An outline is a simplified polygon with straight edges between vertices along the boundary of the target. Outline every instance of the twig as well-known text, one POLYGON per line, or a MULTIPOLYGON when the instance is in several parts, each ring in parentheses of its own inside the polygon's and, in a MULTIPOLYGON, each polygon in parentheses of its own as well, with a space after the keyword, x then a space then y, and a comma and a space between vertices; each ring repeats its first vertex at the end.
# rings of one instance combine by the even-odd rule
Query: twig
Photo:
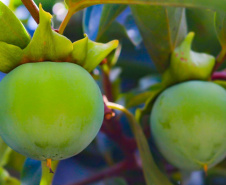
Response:
POLYGON ((213 70, 213 72, 217 70, 219 68, 226 58, 226 48, 222 48, 222 49, 218 56, 217 57, 215 66, 213 70))
POLYGON ((104 95, 103 94, 104 108, 104 118, 107 120, 109 120, 115 116, 115 114, 112 109, 108 108, 106 104, 107 104, 108 100, 106 96, 104 95))
POLYGON ((81 181, 76 183, 70 184, 68 185, 87 185, 91 183, 96 182, 109 177, 121 175, 120 174, 123 172, 127 170, 131 170, 133 169, 140 168, 139 166, 134 163, 129 162, 131 161, 126 160, 124 161, 119 163, 107 169, 106 169, 99 173, 95 175, 85 179, 81 181))
POLYGON ((69 10, 67 14, 66 15, 66 16, 60 26, 58 30, 60 30, 58 32, 60 33, 58 34, 63 34, 64 31, 67 25, 73 14, 74 13, 69 10))
POLYGON ((126 136, 123 132, 121 124, 114 116, 114 112, 109 108, 105 105, 108 103, 108 97, 112 98, 113 100, 111 81, 110 83, 109 74, 103 71, 103 81, 103 86, 105 90, 105 92, 107 96, 103 96, 104 103, 105 107, 105 116, 103 124, 101 128, 101 131, 104 133, 115 142, 117 143, 125 155, 126 157, 130 157, 136 149, 137 147, 136 142, 134 138, 130 138, 126 136))
POLYGON ((34 2, 33 0, 21 0, 22 2, 28 10, 33 18, 36 22, 38 25, 39 23, 39 10, 37 6, 34 2))
POLYGON ((211 78, 213 79, 211 80, 226 80, 226 70, 218 72, 214 72, 211 78))
MULTIPOLYGON (((112 87, 109 75, 109 71, 104 71, 106 70, 102 69, 103 77, 103 84, 104 92, 108 100, 112 102, 113 101, 114 101, 113 95, 112 92, 112 87)), ((106 62, 107 59, 102 60, 105 62, 106 62)))

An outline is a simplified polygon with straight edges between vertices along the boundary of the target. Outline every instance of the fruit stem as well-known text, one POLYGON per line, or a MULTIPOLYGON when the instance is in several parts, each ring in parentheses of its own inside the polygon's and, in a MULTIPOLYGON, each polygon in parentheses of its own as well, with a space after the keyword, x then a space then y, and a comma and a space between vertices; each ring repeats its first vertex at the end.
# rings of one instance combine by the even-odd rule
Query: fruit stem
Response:
POLYGON ((149 146, 145 136, 142 129, 140 125, 137 121, 132 113, 123 106, 115 103, 109 102, 106 104, 109 108, 118 110, 123 112, 126 116, 129 121, 130 126, 136 140, 141 159, 142 165, 143 170, 146 183, 147 184, 153 184, 154 181, 156 183, 154 184, 159 184, 160 181, 158 181, 161 179, 162 184, 167 185, 171 185, 171 184, 167 177, 160 171, 155 163, 150 150, 149 151, 149 146), (152 166, 153 171, 150 169, 152 166), (158 175, 158 178, 155 177, 158 175))
POLYGON ((54 176, 54 172, 56 169, 59 161, 51 161, 51 159, 47 159, 46 161, 42 161, 42 176, 41 180, 40 185, 51 185, 52 183, 52 181, 54 176))
POLYGON ((66 16, 60 26, 59 29, 58 33, 62 35, 67 25, 73 14, 70 10, 70 8, 66 16))
POLYGON ((222 47, 222 49, 218 56, 217 56, 216 61, 215 68, 214 66, 213 72, 217 70, 219 68, 226 58, 226 47, 222 47))
POLYGON ((21 0, 24 5, 30 13, 33 18, 36 22, 38 25, 39 23, 39 10, 37 6, 34 2, 33 0, 21 0))
POLYGON ((206 163, 203 167, 203 169, 205 173, 206 177, 207 176, 208 166, 206 163))

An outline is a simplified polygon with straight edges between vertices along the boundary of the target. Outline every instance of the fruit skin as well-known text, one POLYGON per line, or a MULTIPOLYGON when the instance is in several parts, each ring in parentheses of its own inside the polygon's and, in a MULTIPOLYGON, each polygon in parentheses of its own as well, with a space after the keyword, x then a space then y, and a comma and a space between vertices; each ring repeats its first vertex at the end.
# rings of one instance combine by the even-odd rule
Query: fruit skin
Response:
POLYGON ((165 158, 171 163, 180 169, 189 170, 197 170, 204 167, 205 164, 210 168, 225 158, 226 150, 226 91, 220 86, 211 82, 197 81, 189 81, 170 87, 160 94, 155 103, 151 113, 151 131, 157 146, 165 158))
POLYGON ((89 73, 81 67, 75 64, 64 62, 40 62, 38 63, 29 63, 21 65, 9 73, 0 83, 0 100, 1 104, 0 109, 0 134, 5 142, 14 150, 28 157, 39 160, 44 160, 48 158, 55 160, 61 160, 73 156, 81 151, 94 139, 102 124, 104 113, 104 107, 101 93, 99 88, 89 73))

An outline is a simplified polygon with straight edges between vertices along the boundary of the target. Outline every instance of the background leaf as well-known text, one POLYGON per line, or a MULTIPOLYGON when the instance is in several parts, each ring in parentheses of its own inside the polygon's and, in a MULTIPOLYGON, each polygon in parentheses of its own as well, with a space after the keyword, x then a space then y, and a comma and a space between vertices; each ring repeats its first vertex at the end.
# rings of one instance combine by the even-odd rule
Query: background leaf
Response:
POLYGON ((26 30, 22 24, 19 20, 9 8, 0 1, 0 41, 10 44, 18 46, 23 49, 24 48, 27 46, 30 40, 30 37, 26 30))
POLYGON ((101 18, 99 24, 98 34, 96 40, 98 41, 101 36, 108 28, 116 18, 119 14, 123 12, 127 6, 125 5, 104 5, 103 8, 101 15, 101 18))
POLYGON ((65 2, 70 10, 72 12, 76 12, 80 10, 89 6, 100 4, 134 4, 153 5, 173 6, 180 7, 188 7, 201 8, 215 10, 221 11, 225 11, 226 12, 225 2, 221 0, 211 1, 213 0, 182 0, 184 1, 178 0, 131 0, 91 0, 93 1, 87 0, 65 0, 65 2))
POLYGON ((144 41, 146 47, 150 55, 158 70, 162 72, 167 68, 169 64, 170 54, 175 48, 183 39, 187 32, 186 26, 185 11, 184 9, 180 8, 153 6, 135 5, 137 6, 131 6, 132 11, 136 22, 144 41))
POLYGON ((25 161, 21 177, 21 185, 39 185, 41 178, 42 172, 41 165, 41 161, 34 160, 29 158, 28 157, 26 161, 25 161))
POLYGON ((186 14, 188 26, 188 32, 195 32, 195 35, 194 40, 192 45, 192 49, 197 52, 206 52, 208 53, 216 56, 219 52, 220 50, 220 46, 216 33, 214 26, 214 12, 210 11, 211 10, 193 9, 186 9, 186 14))
POLYGON ((222 47, 222 48, 226 48, 226 13, 221 12, 217 12, 215 18, 215 23, 217 35, 222 47))
POLYGON ((96 38, 98 33, 100 21, 103 7, 103 5, 97 5, 95 6, 89 7, 85 10, 83 20, 83 27, 84 33, 88 35, 88 37, 92 40, 96 40, 96 38))

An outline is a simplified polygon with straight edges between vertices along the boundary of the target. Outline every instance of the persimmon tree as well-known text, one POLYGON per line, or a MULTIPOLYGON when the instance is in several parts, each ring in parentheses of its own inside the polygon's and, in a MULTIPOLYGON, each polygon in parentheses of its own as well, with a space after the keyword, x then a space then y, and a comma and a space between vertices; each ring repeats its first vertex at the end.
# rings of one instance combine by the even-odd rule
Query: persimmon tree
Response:
POLYGON ((80 0, 50 1, 16 0, 9 2, 8 7, 0 1, 0 70, 3 77, 0 83, 0 151, 0 184, 9 185, 19 184, 28 185, 70 184, 83 185, 101 182, 105 184, 125 184, 170 185, 179 183, 198 183, 198 181, 190 182, 196 172, 204 184, 214 184, 217 178, 221 178, 222 182, 226 184, 224 159, 226 152, 225 138, 226 132, 226 74, 224 61, 226 57, 226 3, 221 0, 183 0, 80 0), (51 10, 62 8, 67 12, 60 22, 51 10), (18 8, 23 8, 22 14, 29 12, 26 19, 20 20, 16 17, 18 8), (38 24, 32 33, 28 26, 28 17, 38 24), (85 177, 75 176, 79 171, 84 171, 85 177), (69 169, 68 161, 73 165, 69 169), (83 30, 81 24, 83 19, 83 30))

